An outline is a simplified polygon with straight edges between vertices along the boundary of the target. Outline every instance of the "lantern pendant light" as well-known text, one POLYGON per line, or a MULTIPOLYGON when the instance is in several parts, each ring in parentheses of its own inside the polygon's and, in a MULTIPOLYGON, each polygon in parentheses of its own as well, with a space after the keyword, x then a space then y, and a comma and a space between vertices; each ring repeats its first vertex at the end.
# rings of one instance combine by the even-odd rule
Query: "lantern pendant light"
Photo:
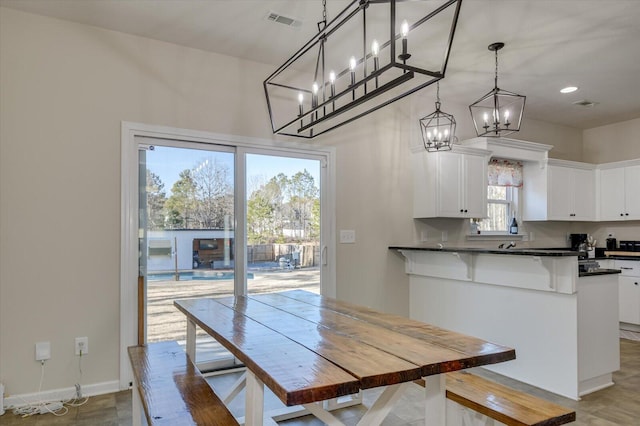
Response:
POLYGON ((478 136, 497 137, 502 137, 520 130, 526 97, 515 93, 504 90, 498 88, 498 51, 504 47, 504 43, 500 42, 489 44, 488 49, 495 52, 495 85, 492 90, 474 103, 469 107, 477 134, 478 136))
POLYGON ((441 105, 439 95, 439 82, 437 82, 437 95, 435 104, 436 110, 432 113, 419 120, 424 147, 428 152, 445 151, 452 149, 452 143, 455 137, 456 122, 454 116, 450 114, 441 111, 441 105))

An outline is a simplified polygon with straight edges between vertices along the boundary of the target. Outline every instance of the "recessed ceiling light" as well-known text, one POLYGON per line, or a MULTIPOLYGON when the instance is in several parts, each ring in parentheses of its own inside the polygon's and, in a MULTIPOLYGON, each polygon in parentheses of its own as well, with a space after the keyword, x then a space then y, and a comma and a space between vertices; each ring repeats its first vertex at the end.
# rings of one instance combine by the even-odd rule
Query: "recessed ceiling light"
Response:
POLYGON ((578 90, 578 87, 574 86, 567 86, 569 87, 565 87, 560 90, 561 93, 565 94, 574 92, 578 90))

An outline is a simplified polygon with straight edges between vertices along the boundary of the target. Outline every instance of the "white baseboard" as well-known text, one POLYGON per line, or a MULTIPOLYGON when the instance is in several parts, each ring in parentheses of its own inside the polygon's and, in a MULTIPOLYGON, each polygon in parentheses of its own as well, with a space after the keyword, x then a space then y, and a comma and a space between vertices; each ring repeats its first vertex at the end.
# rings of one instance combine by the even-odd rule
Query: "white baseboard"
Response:
MULTIPOLYGON (((42 402, 61 401, 74 398, 76 393, 75 387, 68 387, 40 392, 16 395, 10 395, 4 399, 4 409, 7 410, 32 404, 37 404, 42 402)), ((82 393, 83 397, 87 397, 117 392, 120 390, 119 385, 119 380, 85 385, 82 385, 82 393)))

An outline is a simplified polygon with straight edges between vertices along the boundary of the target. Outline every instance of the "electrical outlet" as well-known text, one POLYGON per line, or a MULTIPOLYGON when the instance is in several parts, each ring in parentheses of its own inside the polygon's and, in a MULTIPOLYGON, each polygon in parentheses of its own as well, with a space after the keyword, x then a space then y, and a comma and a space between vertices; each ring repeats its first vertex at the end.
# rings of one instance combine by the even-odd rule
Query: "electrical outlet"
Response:
POLYGON ((448 240, 448 231, 442 231, 442 242, 447 242, 448 240))
POLYGON ((355 230, 340 230, 340 243, 343 244, 352 244, 356 242, 356 239, 355 230))
POLYGON ((75 355, 84 355, 88 354, 89 350, 88 343, 88 337, 76 337, 75 340, 75 355))
POLYGON ((36 361, 42 361, 47 360, 51 358, 51 346, 49 341, 44 341, 46 342, 37 342, 35 345, 35 357, 36 361))

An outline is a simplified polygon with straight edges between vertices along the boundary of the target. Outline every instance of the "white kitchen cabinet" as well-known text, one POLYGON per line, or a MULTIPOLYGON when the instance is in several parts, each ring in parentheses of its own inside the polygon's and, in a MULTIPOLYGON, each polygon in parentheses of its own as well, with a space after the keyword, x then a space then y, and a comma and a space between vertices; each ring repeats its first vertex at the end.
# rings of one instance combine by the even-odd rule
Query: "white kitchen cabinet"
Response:
POLYGON ((615 260, 615 268, 620 269, 622 274, 618 277, 619 291, 619 318, 620 322, 629 324, 640 325, 640 261, 635 261, 615 260))
POLYGON ((477 149, 456 147, 451 151, 430 153, 420 152, 413 154, 414 180, 414 218, 431 218, 435 217, 464 218, 486 217, 487 201, 487 166, 489 158, 489 152, 477 149))
POLYGON ((536 163, 525 164, 524 171, 524 207, 523 216, 524 220, 536 221, 547 220, 570 221, 591 221, 595 219, 596 205, 595 165, 559 160, 549 160, 545 168, 536 163))
POLYGON ((625 166, 610 168, 603 168, 599 170, 600 199, 599 206, 599 219, 605 221, 636 220, 640 220, 640 165, 625 166))

